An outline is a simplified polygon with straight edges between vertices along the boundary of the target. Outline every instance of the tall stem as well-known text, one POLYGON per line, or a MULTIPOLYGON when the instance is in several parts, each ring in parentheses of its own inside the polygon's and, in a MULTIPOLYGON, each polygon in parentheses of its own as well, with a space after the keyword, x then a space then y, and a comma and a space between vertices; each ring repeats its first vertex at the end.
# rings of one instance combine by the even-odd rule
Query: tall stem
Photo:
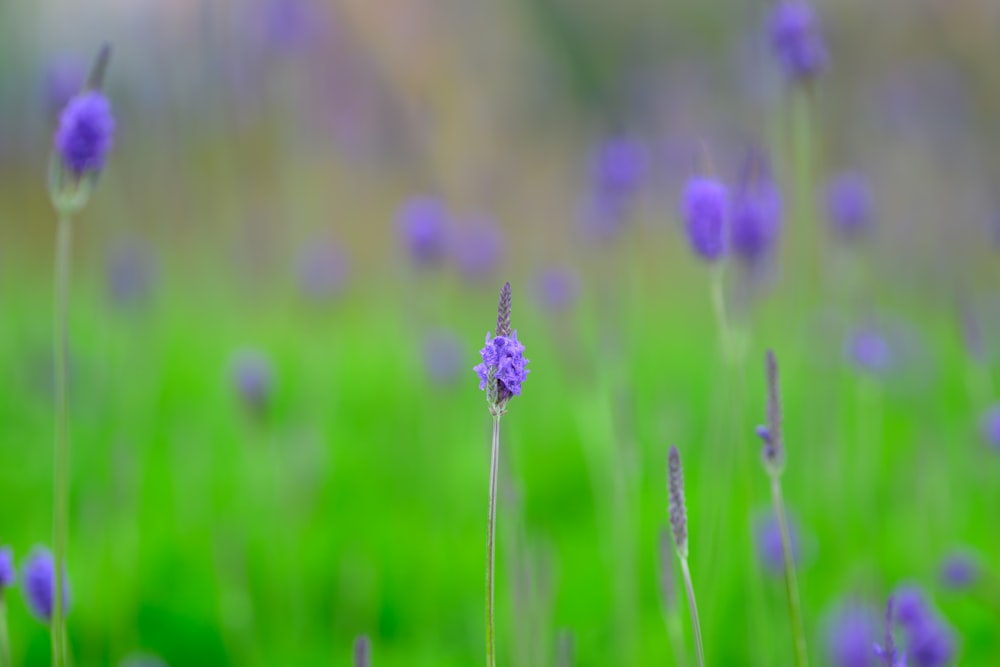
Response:
POLYGON ((495 534, 498 469, 499 465, 499 430, 500 416, 496 414, 493 418, 492 445, 490 476, 489 507, 487 543, 486 582, 486 661, 487 667, 495 667, 496 663, 495 648, 494 604, 495 534))
POLYGON ((60 214, 58 223, 54 277, 54 379, 56 424, 54 446, 53 518, 54 588, 53 611, 51 624, 52 658, 53 667, 65 666, 66 645, 65 634, 64 579, 68 537, 69 443, 67 384, 68 362, 68 292, 72 223, 70 215, 60 214))
POLYGON ((699 667, 704 667, 705 663, 704 656, 703 644, 695 596, 687 557, 681 554, 680 561, 686 589, 689 609, 691 617, 693 635, 694 635, 698 662, 697 663, 699 667))
POLYGON ((791 629, 794 643, 795 655, 795 663, 797 667, 808 667, 808 662, 805 633, 802 618, 798 590, 787 519, 778 475, 772 473, 771 478, 772 498, 776 517, 779 523, 781 537, 787 600, 789 609, 791 629))

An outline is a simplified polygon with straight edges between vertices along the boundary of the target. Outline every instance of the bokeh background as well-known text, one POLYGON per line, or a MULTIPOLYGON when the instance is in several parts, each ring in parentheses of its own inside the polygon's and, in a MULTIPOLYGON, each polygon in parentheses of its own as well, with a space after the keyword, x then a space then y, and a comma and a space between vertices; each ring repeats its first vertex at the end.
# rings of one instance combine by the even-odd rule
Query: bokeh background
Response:
MULTIPOLYGON (((490 419, 472 368, 505 279, 514 285, 514 319, 532 372, 503 422, 498 557, 499 664, 519 667, 694 664, 685 606, 671 593, 675 558, 660 542, 666 522, 666 451, 678 444, 686 465, 693 571, 710 665, 788 665, 792 648, 755 426, 764 420, 763 350, 773 347, 783 367, 788 462, 784 492, 796 529, 798 575, 813 664, 872 666, 885 598, 901 586, 919 586, 953 643, 952 665, 1000 665, 1000 428, 989 429, 999 333, 1000 5, 988 0, 816 1, 830 66, 810 82, 790 81, 770 50, 767 2, 541 0, 62 1, 0 3, 0 539, 22 559, 34 545, 50 544, 52 456, 51 276, 55 223, 43 176, 59 109, 78 89, 102 41, 115 44, 107 87, 118 121, 114 154, 91 203, 74 229, 71 329, 72 489, 69 628, 75 665, 110 665, 137 655, 157 655, 169 665, 347 665, 356 635, 371 637, 375 666, 448 667, 481 662, 490 419), (679 194, 690 175, 709 172, 735 187, 746 182, 748 156, 763 156, 782 200, 782 234, 764 263, 728 260, 722 280, 728 326, 739 351, 724 356, 710 288, 718 273, 690 251, 679 216, 679 194), (829 184, 845 175, 865 233, 841 234, 829 184), (670 642, 669 626, 680 623, 684 645, 670 642), (957 557, 970 576, 948 576, 957 557)), ((15 665, 48 665, 48 634, 13 589, 5 594, 15 665)))

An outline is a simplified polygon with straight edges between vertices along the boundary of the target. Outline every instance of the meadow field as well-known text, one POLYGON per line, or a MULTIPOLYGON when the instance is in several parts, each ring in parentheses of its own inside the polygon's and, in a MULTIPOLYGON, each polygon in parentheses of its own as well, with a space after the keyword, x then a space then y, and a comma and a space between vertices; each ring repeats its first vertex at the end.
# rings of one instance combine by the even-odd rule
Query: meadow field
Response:
POLYGON ((0 583, 0 665, 54 665, 49 614, 39 613, 31 560, 65 536, 67 665, 467 667, 485 659, 484 598, 492 419, 475 371, 505 281, 512 286, 511 320, 531 371, 501 419, 496 544, 496 664, 505 667, 643 667, 699 664, 668 509, 668 450, 675 445, 683 459, 689 559, 707 665, 804 666, 790 626, 786 571, 761 425, 770 427, 765 355, 771 349, 780 367, 784 469, 780 477, 809 665, 850 667, 905 664, 881 657, 887 600, 895 600, 895 638, 910 667, 1000 666, 1000 200, 1000 6, 986 0, 905 3, 817 0, 813 3, 523 0, 511 3, 410 1, 87 2, 0 3, 0 547, 10 548, 15 576, 0 583), (112 146, 85 207, 72 217, 65 376, 54 350, 54 269, 59 198, 45 183, 50 158, 78 179, 57 133, 104 42, 114 47, 101 87, 115 115, 112 146), (57 419, 62 376, 68 399, 69 455, 65 533, 59 526, 57 419), (697 178, 719 185, 721 228, 701 227, 691 192, 697 178))

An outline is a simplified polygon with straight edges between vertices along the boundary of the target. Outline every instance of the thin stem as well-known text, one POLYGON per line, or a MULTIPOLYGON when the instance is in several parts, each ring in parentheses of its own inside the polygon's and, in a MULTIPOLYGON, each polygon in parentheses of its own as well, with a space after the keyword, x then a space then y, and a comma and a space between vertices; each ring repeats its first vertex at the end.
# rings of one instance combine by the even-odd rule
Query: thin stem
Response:
POLYGON ((11 667, 10 644, 7 619, 6 603, 0 596, 0 667, 11 667))
POLYGON ((496 663, 495 648, 494 602, 495 535, 498 469, 499 465, 499 428, 500 416, 496 414, 493 418, 492 445, 490 479, 488 526, 487 543, 486 588, 486 661, 487 667, 495 667, 496 663))
POLYGON ((731 334, 726 305, 724 277, 724 267, 720 266, 712 272, 710 293, 716 324, 719 334, 720 346, 724 363, 728 365, 732 362, 733 355, 731 334))
POLYGON ((681 556, 680 561, 686 589, 691 620, 697 655, 697 663, 699 667, 704 667, 705 663, 703 645, 697 608, 694 591, 687 558, 681 556))
POLYGON ((70 216, 61 213, 58 224, 54 279, 54 339, 55 413, 56 424, 54 446, 53 527, 54 573, 55 585, 51 626, 53 667, 65 666, 66 644, 64 594, 64 576, 68 537, 69 458, 70 454, 67 389, 68 358, 68 325, 69 276, 72 223, 70 216))
POLYGON ((782 496, 780 481, 778 475, 771 475, 771 482, 772 497, 775 514, 779 523, 781 537, 787 600, 789 609, 791 629, 793 637, 795 653, 795 663, 797 667, 808 667, 808 660, 805 633, 802 618, 794 563, 786 514, 782 496))

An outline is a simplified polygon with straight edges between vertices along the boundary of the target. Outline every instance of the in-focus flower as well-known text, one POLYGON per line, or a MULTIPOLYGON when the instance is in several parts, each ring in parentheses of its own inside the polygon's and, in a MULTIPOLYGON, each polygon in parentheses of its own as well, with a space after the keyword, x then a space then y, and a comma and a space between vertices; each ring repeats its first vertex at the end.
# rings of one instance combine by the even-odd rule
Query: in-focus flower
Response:
POLYGON ((848 360, 861 370, 876 375, 883 374, 890 369, 894 361, 892 349, 888 341, 876 329, 867 327, 859 329, 850 335, 847 342, 845 352, 848 360))
POLYGON ((980 426, 982 435, 987 444, 1000 451, 1000 403, 988 409, 982 417, 980 426))
POLYGON ((833 613, 826 626, 826 653, 831 667, 873 667, 876 662, 872 652, 872 647, 877 636, 877 617, 873 611, 856 602, 849 602, 838 607, 833 613))
POLYGON ((689 180, 682 195, 682 215, 690 244, 694 252, 703 259, 710 262, 718 261, 726 252, 726 221, 729 205, 727 188, 721 183, 713 179, 696 177, 689 180))
POLYGON ((330 240, 308 242, 300 250, 297 263, 299 289, 304 297, 318 301, 328 300, 338 295, 343 291, 348 275, 348 262, 340 247, 330 240))
POLYGON ((841 237, 847 240, 856 239, 871 231, 872 223, 872 195, 867 181, 859 173, 849 172, 838 175, 827 184, 825 194, 827 215, 835 232, 841 237))
POLYGON ((768 28, 772 48, 787 77, 791 80, 811 80, 827 68, 828 60, 828 52, 820 28, 818 19, 811 5, 801 0, 784 0, 774 7, 769 15, 768 28))
POLYGON ((945 587, 953 589, 962 589, 971 587, 979 578, 981 571, 981 566, 979 560, 975 554, 967 550, 960 550, 949 553, 943 560, 939 569, 940 580, 945 587))
POLYGON ((463 367, 464 350, 461 342, 453 333, 446 331, 437 331, 430 334, 424 339, 423 352, 424 363, 428 375, 434 384, 443 385, 450 384, 456 380, 463 367))
POLYGON ((543 271, 538 275, 536 285, 539 301, 543 308, 549 311, 561 311, 572 307, 578 298, 580 289, 580 278, 576 272, 565 268, 550 268, 543 271))
POLYGON ((518 340, 516 331, 511 328, 511 316, 512 300, 510 283, 505 283, 500 293, 497 322, 493 337, 487 331, 485 347, 480 351, 482 362, 473 368, 480 379, 480 389, 487 391, 487 400, 491 413, 498 417, 505 412, 507 403, 514 396, 520 395, 521 385, 529 372, 526 367, 528 360, 523 357, 524 347, 518 340))
POLYGON ((0 549, 0 595, 6 589, 14 585, 16 581, 16 572, 14 563, 13 550, 9 547, 4 547, 0 549))
MULTIPOLYGON (((55 593, 55 569, 54 560, 51 552, 42 547, 36 547, 31 553, 22 568, 22 585, 29 608, 38 619, 46 623, 51 621, 53 612, 55 593)), ((64 569, 63 576, 63 607, 68 610, 70 598, 68 580, 64 569)))
POLYGON ((446 207, 440 199, 429 196, 415 196, 405 201, 396 213, 396 224, 407 252, 418 266, 430 266, 440 264, 446 259, 450 240, 450 220, 446 207))
POLYGON ((106 282, 108 294, 113 304, 122 308, 134 308, 144 305, 148 300, 151 292, 155 268, 153 258, 148 248, 136 242, 118 244, 111 251, 106 262, 106 282))
POLYGON ((754 150, 746 158, 738 187, 733 195, 732 204, 730 238, 732 249, 735 255, 752 267, 757 266, 772 253, 779 238, 782 224, 782 202, 777 186, 772 177, 770 167, 765 156, 754 150))
POLYGON ((456 232, 453 247, 453 258, 460 273, 465 279, 481 282, 490 278, 498 269, 503 256, 503 233, 490 219, 482 218, 473 222, 456 232))
POLYGON ((260 415, 264 413, 268 408, 273 390, 274 378, 272 366, 270 360, 261 351, 250 349, 245 349, 237 352, 233 357, 231 363, 231 375, 233 383, 239 397, 250 412, 260 415))
MULTIPOLYGON (((784 558, 780 525, 773 511, 759 516, 754 525, 754 540, 758 559, 765 569, 775 574, 782 574, 784 570, 784 558)), ((801 560, 801 545, 800 532, 795 522, 789 517, 788 522, 789 538, 793 564, 797 567, 801 560)))
POLYGON ((77 178, 86 173, 101 172, 111 148, 115 125, 109 100, 99 91, 91 90, 80 94, 71 99, 62 112, 57 130, 54 137, 55 148, 66 169, 77 178))

